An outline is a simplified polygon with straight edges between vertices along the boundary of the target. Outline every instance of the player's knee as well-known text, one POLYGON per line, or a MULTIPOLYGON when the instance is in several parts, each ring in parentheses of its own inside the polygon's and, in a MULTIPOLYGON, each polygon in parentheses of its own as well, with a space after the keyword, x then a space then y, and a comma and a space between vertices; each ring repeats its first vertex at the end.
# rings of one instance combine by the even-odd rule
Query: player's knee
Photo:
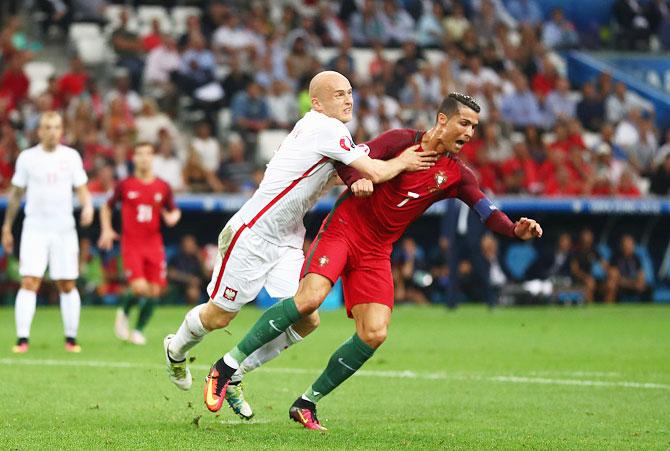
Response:
POLYGON ((21 281, 21 288, 25 290, 36 292, 39 290, 41 279, 33 277, 23 277, 21 281))
POLYGON ((76 285, 76 281, 72 280, 61 280, 56 282, 57 288, 59 292, 64 293, 68 293, 75 289, 76 285))
POLYGON ((210 301, 200 313, 200 319, 203 325, 207 330, 211 331, 227 327, 230 322, 235 315, 234 313, 227 312, 222 309, 214 306, 210 301))
POLYGON ((295 298, 298 311, 304 316, 315 312, 323 302, 330 291, 332 285, 324 283, 312 283, 304 285, 295 298))
POLYGON ((385 340, 387 336, 388 329, 386 325, 382 325, 384 326, 372 327, 364 329, 360 335, 361 340, 367 344, 374 349, 376 349, 382 345, 385 340))

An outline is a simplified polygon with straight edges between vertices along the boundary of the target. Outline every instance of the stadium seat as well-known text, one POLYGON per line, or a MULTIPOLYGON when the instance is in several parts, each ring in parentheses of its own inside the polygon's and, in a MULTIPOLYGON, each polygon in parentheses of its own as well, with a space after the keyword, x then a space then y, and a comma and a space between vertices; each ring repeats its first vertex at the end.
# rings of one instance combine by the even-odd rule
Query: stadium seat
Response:
POLYGON ((655 282, 655 274, 651 257, 648 250, 645 246, 641 245, 637 245, 635 251, 635 255, 640 259, 642 267, 645 272, 645 279, 648 286, 652 286, 655 282))
POLYGON ((53 64, 43 61, 32 61, 24 65, 24 71, 30 82, 29 93, 29 97, 33 98, 46 90, 48 86, 48 79, 55 74, 55 68, 53 64))
POLYGON ((268 162, 272 157, 281 144, 282 140, 289 134, 286 130, 264 130, 258 134, 258 146, 257 161, 264 163, 268 162))
MULTIPOLYGON (((600 257, 609 262, 612 257, 612 253, 611 249, 605 242, 599 243, 596 247, 596 251, 600 257)), ((592 276, 597 280, 604 280, 607 276, 605 269, 601 264, 600 261, 596 261, 593 265, 591 271, 592 276)))
POLYGON ((99 36, 95 38, 84 39, 77 41, 75 47, 78 54, 85 65, 90 66, 100 65, 106 63, 108 60, 109 50, 106 41, 101 37, 99 36))
POLYGON ((187 7, 189 6, 179 7, 173 7, 172 13, 173 31, 176 36, 183 34, 186 30, 186 23, 189 16, 195 15, 199 17, 201 16, 201 10, 196 7, 187 7))
POLYGON ((101 29, 99 25, 94 23, 74 23, 70 26, 69 33, 69 39, 74 43, 84 39, 95 39, 101 37, 101 29))
POLYGON ((521 244, 511 244, 507 249, 504 260, 507 269, 510 275, 516 280, 522 280, 524 277, 529 267, 534 263, 538 256, 536 251, 532 244, 526 243, 521 244))

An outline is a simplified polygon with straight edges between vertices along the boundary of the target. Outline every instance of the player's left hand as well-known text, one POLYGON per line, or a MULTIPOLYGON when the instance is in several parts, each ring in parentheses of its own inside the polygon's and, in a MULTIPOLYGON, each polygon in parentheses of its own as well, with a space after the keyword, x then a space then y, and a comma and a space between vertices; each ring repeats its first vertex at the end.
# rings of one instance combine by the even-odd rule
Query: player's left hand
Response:
POLYGON ((81 212, 80 221, 81 226, 86 227, 92 224, 94 216, 94 210, 92 206, 87 206, 83 207, 81 212))
POLYGON ((351 185, 351 190, 353 194, 357 197, 367 197, 373 194, 374 186, 370 180, 364 178, 356 181, 351 185))
POLYGON ((543 232, 541 227, 537 221, 524 217, 517 221, 514 229, 514 233, 516 237, 522 240, 528 240, 532 238, 537 238, 541 237, 543 232))
POLYGON ((172 227, 177 224, 181 217, 181 209, 175 209, 170 211, 162 210, 163 219, 167 227, 172 227))

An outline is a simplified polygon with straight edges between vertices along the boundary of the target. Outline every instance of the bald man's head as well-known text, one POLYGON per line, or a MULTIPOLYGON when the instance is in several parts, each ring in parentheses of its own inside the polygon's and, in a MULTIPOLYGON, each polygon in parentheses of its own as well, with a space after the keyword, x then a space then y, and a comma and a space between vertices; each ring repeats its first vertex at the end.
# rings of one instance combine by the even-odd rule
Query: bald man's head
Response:
POLYGON ((343 122, 351 121, 353 105, 352 87, 347 78, 338 72, 332 71, 323 71, 314 76, 311 81, 309 87, 309 93, 311 100, 313 110, 337 119, 343 122))

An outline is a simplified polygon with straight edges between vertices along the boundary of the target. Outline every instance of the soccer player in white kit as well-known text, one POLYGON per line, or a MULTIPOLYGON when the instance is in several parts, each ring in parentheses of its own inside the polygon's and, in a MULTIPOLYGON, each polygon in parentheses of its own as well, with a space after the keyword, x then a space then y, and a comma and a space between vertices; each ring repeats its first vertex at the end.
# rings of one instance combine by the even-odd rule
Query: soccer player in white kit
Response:
MULTIPOLYGON (((267 167, 262 183, 252 197, 228 222, 219 235, 219 254, 208 289, 209 301, 192 309, 175 335, 168 335, 164 341, 166 362, 171 381, 186 391, 193 382, 187 364, 187 352, 213 330, 226 327, 243 305, 255 299, 264 286, 272 297, 283 298, 293 296, 297 290, 304 257, 302 249, 305 232, 302 218, 313 205, 334 173, 334 161, 339 161, 355 168, 375 183, 380 183, 405 170, 420 170, 433 166, 435 154, 409 149, 393 160, 383 161, 369 158, 363 146, 356 147, 344 123, 351 120, 353 104, 352 89, 348 79, 337 72, 325 71, 312 78, 309 89, 313 109, 304 116, 284 140, 267 167)), ((299 341, 318 326, 318 315, 312 315, 288 328, 284 333, 249 356, 241 366, 240 373, 248 371, 277 356, 282 350, 299 341)), ((239 376, 225 389, 225 396, 232 409, 243 418, 251 418, 252 412, 242 396, 239 376)), ((221 406, 224 396, 220 387, 213 400, 206 405, 216 412, 221 406)))
POLYGON ((21 286, 16 296, 15 311, 17 342, 13 349, 15 353, 27 353, 31 324, 36 308, 36 295, 48 265, 51 279, 55 281, 60 294, 60 304, 65 336, 65 350, 69 352, 80 352, 81 348, 76 341, 80 312, 80 298, 76 285, 78 274, 78 239, 73 216, 73 187, 82 206, 80 222, 82 226, 89 226, 93 219, 93 209, 91 197, 86 185, 87 179, 80 156, 75 149, 59 144, 63 131, 62 117, 57 112, 46 112, 41 117, 38 132, 40 144, 21 152, 17 160, 2 230, 2 245, 7 252, 13 252, 12 226, 20 205, 21 196, 26 192, 25 218, 23 224, 19 255, 20 261, 21 286))

